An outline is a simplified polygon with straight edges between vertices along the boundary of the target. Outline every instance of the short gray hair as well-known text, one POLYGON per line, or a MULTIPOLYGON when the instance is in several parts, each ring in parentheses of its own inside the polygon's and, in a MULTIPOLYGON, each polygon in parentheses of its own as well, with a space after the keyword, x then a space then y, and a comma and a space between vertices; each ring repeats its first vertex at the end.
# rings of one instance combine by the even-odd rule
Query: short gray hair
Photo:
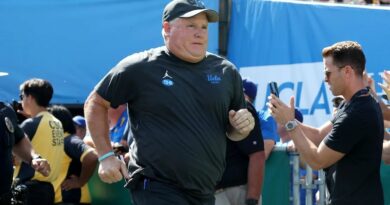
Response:
MULTIPOLYGON (((167 35, 163 27, 161 33, 165 44, 166 41, 166 37, 167 35)), ((176 18, 168 22, 170 26, 176 22, 178 18, 176 18)))

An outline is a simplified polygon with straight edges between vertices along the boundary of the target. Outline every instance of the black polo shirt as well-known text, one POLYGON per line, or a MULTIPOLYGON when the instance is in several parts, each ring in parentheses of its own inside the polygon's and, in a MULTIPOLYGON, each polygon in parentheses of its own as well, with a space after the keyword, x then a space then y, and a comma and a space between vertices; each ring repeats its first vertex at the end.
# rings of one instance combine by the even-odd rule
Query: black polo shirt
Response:
POLYGON ((237 110, 246 107, 243 92, 241 77, 233 64, 223 58, 207 52, 205 59, 197 63, 189 63, 181 60, 168 51, 164 46, 144 52, 131 55, 118 64, 96 87, 97 93, 112 104, 110 105, 114 107, 127 102, 131 121, 131 130, 134 140, 133 147, 131 148, 133 161, 129 164, 130 172, 142 169, 143 174, 151 178, 171 184, 191 195, 198 197, 212 197, 216 183, 221 179, 225 165, 226 133, 229 124, 228 113, 230 109, 237 110))

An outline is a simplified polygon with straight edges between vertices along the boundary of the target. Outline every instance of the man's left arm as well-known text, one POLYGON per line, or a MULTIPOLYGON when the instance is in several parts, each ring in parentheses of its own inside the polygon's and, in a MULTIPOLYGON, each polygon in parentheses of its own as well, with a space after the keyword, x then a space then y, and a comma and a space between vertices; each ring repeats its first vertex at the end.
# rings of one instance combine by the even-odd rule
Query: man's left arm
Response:
POLYGON ((264 176, 265 156, 264 151, 259 151, 249 155, 248 175, 247 180, 247 193, 246 198, 249 199, 255 199, 259 200, 259 198, 262 192, 263 180, 264 176))

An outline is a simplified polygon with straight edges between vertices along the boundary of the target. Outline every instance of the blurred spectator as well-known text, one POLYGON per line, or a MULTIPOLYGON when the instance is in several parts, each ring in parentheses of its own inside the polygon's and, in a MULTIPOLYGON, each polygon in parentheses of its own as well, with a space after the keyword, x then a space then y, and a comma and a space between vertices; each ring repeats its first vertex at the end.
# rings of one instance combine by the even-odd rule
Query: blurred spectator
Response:
POLYGON ((55 204, 59 203, 65 205, 71 205, 82 204, 84 205, 91 204, 91 201, 87 183, 94 171, 97 164, 98 157, 94 149, 85 144, 76 134, 76 129, 74 125, 74 121, 70 112, 65 106, 54 105, 48 109, 56 118, 60 120, 63 126, 65 139, 64 140, 64 149, 66 154, 62 160, 58 160, 63 163, 63 168, 60 175, 54 183, 55 191, 55 204))
POLYGON ((264 145, 265 157, 266 161, 269 157, 272 151, 274 146, 278 140, 277 128, 276 123, 272 116, 271 115, 268 109, 264 110, 261 110, 259 113, 260 122, 262 135, 264 140, 264 145))
POLYGON ((338 108, 344 99, 342 96, 337 96, 333 98, 332 101, 333 110, 332 115, 334 116, 337 112, 338 108))
MULTIPOLYGON (((381 87, 389 100, 390 97, 390 71, 387 71, 385 70, 382 75, 383 83, 379 83, 380 87, 381 87)), ((377 101, 380 103, 384 119, 386 120, 390 120, 390 110, 388 106, 380 100, 377 101)), ((367 79, 368 82, 370 87, 373 87, 375 83, 374 82, 372 78, 368 76, 367 79)), ((374 89, 371 89, 374 95, 376 95, 376 93, 374 89)))
MULTIPOLYGON (((128 121, 127 104, 123 104, 114 109, 114 108, 109 107, 108 111, 109 134, 112 147, 119 153, 123 154, 128 151, 128 141, 127 143, 129 130, 128 125, 128 121)), ((92 140, 91 136, 87 133, 86 137, 84 138, 84 142, 90 146, 95 147, 94 143, 92 140)))
MULTIPOLYGON (((291 143, 293 143, 289 134, 286 130, 285 126, 279 123, 277 123, 277 134, 278 132, 279 141, 275 144, 279 145, 283 145, 291 147, 291 143)), ((299 176, 301 180, 305 180, 306 178, 306 164, 300 156, 299 161, 300 161, 299 176)), ((300 187, 300 204, 303 205, 305 204, 306 190, 306 189, 301 186, 300 187)), ((295 119, 301 123, 303 122, 303 116, 299 109, 295 108, 295 119)), ((312 200, 314 203, 315 199, 315 195, 318 189, 319 188, 313 188, 312 191, 312 200)), ((318 177, 318 171, 313 170, 313 180, 317 179, 318 177)), ((291 180, 291 185, 294 183, 291 180)), ((291 190, 292 190, 292 186, 291 186, 291 190)))
POLYGON ((382 159, 383 160, 385 164, 390 164, 390 140, 386 140, 383 142, 383 146, 382 159))
MULTIPOLYGON (((382 77, 382 78, 384 82, 383 83, 379 83, 380 87, 382 88, 386 95, 388 100, 390 97, 390 71, 384 70, 382 77)), ((386 164, 390 164, 390 140, 386 139, 385 139, 383 143, 382 159, 386 164)), ((381 101, 378 100, 381 105, 382 111, 385 121, 390 121, 390 111, 389 107, 384 104, 383 101, 379 100, 381 101)), ((368 81, 370 84, 370 85, 374 84, 374 81, 369 77, 368 76, 368 81)), ((374 94, 376 94, 374 91, 376 90, 373 90, 374 94)))
POLYGON ((264 168, 265 160, 263 140, 260 128, 260 122, 255 108, 253 104, 256 98, 257 89, 257 85, 248 79, 243 79, 243 87, 248 109, 252 114, 255 120, 255 126, 248 136, 248 137, 241 141, 237 141, 227 140, 226 159, 226 167, 224 173, 220 182, 217 186, 215 196, 216 200, 215 205, 239 205, 243 204, 250 205, 256 205, 261 204, 261 196, 264 172, 264 168))
POLYGON ((72 118, 74 125, 76 129, 76 135, 82 139, 84 139, 84 138, 86 134, 86 127, 85 118, 79 115, 76 116, 72 118))
POLYGON ((108 111, 108 118, 110 130, 109 132, 111 143, 116 154, 122 154, 122 155, 128 152, 128 145, 127 141, 128 135, 128 130, 129 132, 128 125, 129 125, 128 120, 127 104, 123 104, 114 109, 115 108, 109 108, 108 111))

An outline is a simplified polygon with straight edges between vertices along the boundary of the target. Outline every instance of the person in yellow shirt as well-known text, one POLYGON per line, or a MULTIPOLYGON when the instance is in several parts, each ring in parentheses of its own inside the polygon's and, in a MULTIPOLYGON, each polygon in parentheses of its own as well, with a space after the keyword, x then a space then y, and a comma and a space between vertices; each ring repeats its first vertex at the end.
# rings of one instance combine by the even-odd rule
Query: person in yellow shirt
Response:
POLYGON ((72 204, 83 205, 91 204, 91 200, 87 184, 95 169, 98 159, 97 155, 94 149, 85 144, 76 134, 76 129, 70 111, 64 106, 55 105, 49 108, 49 110, 56 118, 60 120, 63 126, 65 139, 64 140, 64 149, 66 154, 62 161, 64 165, 60 175, 54 183, 55 193, 55 203, 70 205, 72 204))
POLYGON ((49 162, 51 169, 49 176, 45 176, 31 168, 31 166, 24 162, 16 166, 14 177, 19 178, 19 182, 26 185, 28 189, 27 200, 27 204, 32 205, 41 204, 39 205, 53 204, 54 200, 54 189, 52 183, 59 177, 62 166, 60 159, 64 157, 64 140, 62 123, 46 110, 53 95, 53 87, 47 80, 39 79, 31 79, 24 82, 20 86, 20 99, 24 113, 32 117, 25 120, 21 125, 22 128, 29 138, 34 149, 44 158, 49 162))

